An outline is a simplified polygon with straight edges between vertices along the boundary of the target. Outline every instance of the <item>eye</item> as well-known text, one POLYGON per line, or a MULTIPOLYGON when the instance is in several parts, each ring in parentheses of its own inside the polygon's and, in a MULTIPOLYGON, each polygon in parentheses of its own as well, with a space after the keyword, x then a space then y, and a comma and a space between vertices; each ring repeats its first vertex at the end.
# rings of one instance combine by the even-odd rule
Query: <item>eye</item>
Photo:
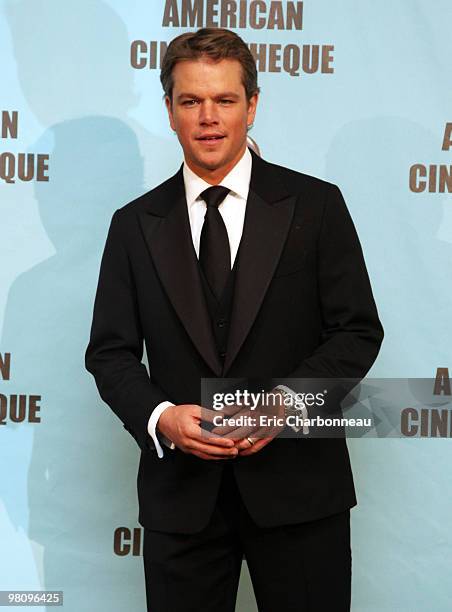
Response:
POLYGON ((185 106, 192 106, 198 101, 194 99, 188 99, 190 100, 185 100, 182 104, 185 106))
POLYGON ((222 99, 221 98, 220 103, 225 105, 232 104, 233 102, 232 100, 228 99, 222 99))

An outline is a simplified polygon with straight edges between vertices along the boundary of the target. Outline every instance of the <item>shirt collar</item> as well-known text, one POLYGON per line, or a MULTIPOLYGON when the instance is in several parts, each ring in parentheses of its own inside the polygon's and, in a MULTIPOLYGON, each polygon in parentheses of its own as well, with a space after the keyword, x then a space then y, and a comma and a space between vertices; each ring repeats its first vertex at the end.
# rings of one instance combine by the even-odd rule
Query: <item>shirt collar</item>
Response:
MULTIPOLYGON (((251 178, 252 156, 247 146, 242 157, 225 177, 221 180, 220 185, 228 188, 237 195, 246 200, 248 195, 250 179, 251 178)), ((212 186, 192 171, 184 159, 183 170, 183 174, 187 204, 189 208, 193 205, 203 191, 212 186)))

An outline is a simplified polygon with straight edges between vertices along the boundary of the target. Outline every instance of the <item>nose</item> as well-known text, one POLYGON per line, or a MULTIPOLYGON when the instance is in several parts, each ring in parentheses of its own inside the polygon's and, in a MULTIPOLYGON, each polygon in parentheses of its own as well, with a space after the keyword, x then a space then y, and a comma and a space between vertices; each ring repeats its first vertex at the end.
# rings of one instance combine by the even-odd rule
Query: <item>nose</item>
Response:
POLYGON ((218 123, 218 119, 216 107, 214 102, 210 100, 205 100, 201 103, 200 108, 199 121, 201 125, 210 125, 218 123))

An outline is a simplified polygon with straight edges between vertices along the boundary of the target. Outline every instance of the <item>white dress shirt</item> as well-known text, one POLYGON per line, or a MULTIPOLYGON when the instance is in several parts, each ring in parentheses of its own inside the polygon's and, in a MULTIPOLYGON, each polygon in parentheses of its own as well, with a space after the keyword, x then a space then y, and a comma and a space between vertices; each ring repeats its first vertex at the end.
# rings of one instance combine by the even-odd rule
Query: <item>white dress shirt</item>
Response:
MULTIPOLYGON (((242 235, 252 167, 252 156, 247 147, 242 157, 219 184, 231 190, 218 208, 225 224, 229 240, 231 256, 231 270, 236 257, 242 235)), ((196 253, 199 259, 199 250, 200 238, 206 210, 206 203, 200 198, 200 194, 206 189, 213 186, 194 173, 184 160, 183 171, 183 177, 192 238, 196 253)), ((170 402, 166 401, 159 404, 153 411, 148 423, 148 431, 154 443, 159 458, 163 458, 163 450, 156 434, 156 428, 158 420, 163 411, 170 406, 175 406, 170 402)), ((172 449, 176 447, 163 434, 158 433, 163 442, 172 449)))

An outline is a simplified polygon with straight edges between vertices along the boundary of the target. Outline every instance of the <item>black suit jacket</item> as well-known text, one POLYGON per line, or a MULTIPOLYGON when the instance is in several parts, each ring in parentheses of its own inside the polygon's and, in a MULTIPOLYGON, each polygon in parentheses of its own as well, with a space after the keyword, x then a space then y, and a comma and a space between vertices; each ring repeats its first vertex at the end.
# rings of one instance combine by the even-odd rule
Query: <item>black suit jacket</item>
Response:
MULTIPOLYGON (((340 191, 335 185, 265 161, 252 151, 252 172, 243 233, 240 248, 228 343, 224 366, 217 352, 192 243, 181 168, 174 176, 113 214, 102 260, 89 345, 86 352, 86 368, 94 375, 100 395, 121 420, 142 449, 138 477, 139 521, 146 529, 194 534, 207 524, 213 509, 225 462, 203 460, 181 451, 165 449, 164 458, 158 458, 146 428, 153 409, 164 399, 177 404, 201 403, 201 377, 311 378, 326 377, 362 378, 376 359, 383 336, 358 238, 340 191), (144 339, 150 373, 142 362, 144 339)), ((263 527, 313 520, 339 512, 357 504, 345 439, 275 439, 255 455, 233 459, 233 468, 243 500, 255 522, 263 527)))

